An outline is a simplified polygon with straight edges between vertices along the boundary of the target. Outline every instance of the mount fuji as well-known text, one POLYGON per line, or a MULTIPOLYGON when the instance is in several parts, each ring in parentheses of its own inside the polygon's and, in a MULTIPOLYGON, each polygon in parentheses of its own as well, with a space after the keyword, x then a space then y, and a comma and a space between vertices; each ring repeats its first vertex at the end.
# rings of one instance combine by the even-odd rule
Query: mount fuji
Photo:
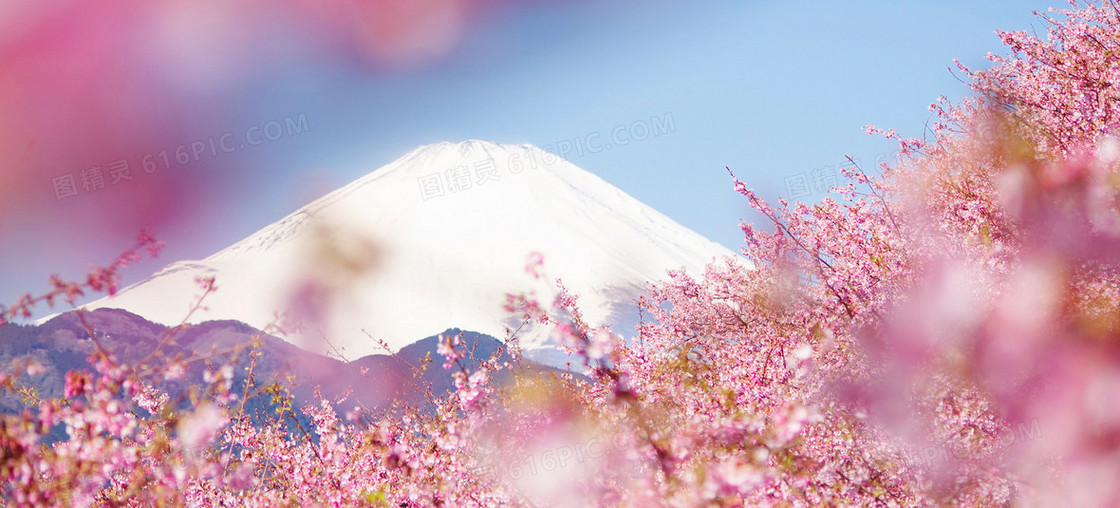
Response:
MULTIPOLYGON (((88 309, 120 308, 165 325, 232 319, 260 329, 279 322, 286 339, 306 349, 349 359, 400 348, 445 329, 458 328, 503 338, 521 322, 504 308, 506 295, 532 292, 547 306, 557 277, 578 297, 588 324, 610 324, 614 332, 630 336, 639 318, 635 301, 651 282, 667 278, 666 270, 681 268, 698 275, 710 261, 738 255, 684 227, 594 175, 554 155, 529 145, 504 145, 472 140, 459 143, 444 142, 422 147, 317 200, 227 248, 199 261, 174 262, 145 280, 84 306, 88 309), (196 279, 214 276, 217 288, 191 313, 201 291, 196 279), (525 266, 531 255, 543 258, 542 276, 536 279, 525 266)), ((545 329, 523 328, 517 335, 528 357, 551 364, 562 363, 545 329)))

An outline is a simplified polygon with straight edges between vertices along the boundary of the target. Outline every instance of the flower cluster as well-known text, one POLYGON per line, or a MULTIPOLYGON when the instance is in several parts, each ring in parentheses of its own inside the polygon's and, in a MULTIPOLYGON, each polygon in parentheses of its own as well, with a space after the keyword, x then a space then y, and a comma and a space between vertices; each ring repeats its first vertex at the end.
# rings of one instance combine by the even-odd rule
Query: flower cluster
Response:
MULTIPOLYGON (((531 326, 548 326, 576 370, 549 369, 519 360, 515 329, 505 350, 477 359, 460 334, 440 337, 437 351, 452 379, 448 388, 425 387, 429 405, 377 411, 321 397, 301 408, 283 384, 258 386, 251 372, 242 386, 229 366, 215 365, 193 379, 182 357, 155 376, 100 351, 90 357, 92 369, 66 373, 63 398, 40 400, 20 384, 39 370, 31 361, 0 377, 1 388, 29 395, 25 412, 0 418, 0 498, 13 504, 112 505, 534 506, 822 506, 1115 506, 1120 493, 1110 479, 1120 477, 1120 374, 1120 143, 1116 139, 1120 13, 1113 2, 1081 5, 1047 18, 1048 34, 1000 33, 1012 55, 992 58, 992 69, 967 72, 980 98, 933 104, 933 137, 924 141, 869 127, 901 144, 901 160, 870 175, 854 164, 835 196, 814 204, 764 201, 732 173, 732 185, 768 223, 742 226, 745 258, 716 261, 701 275, 672 270, 639 301, 642 319, 632 335, 585 321, 575 296, 558 279, 551 307, 532 294, 507 297, 506 308, 531 326), (158 390, 158 381, 191 381, 196 387, 179 399, 158 390)), ((27 315, 36 301, 79 296, 82 288, 112 292, 116 272, 131 256, 77 285, 52 279, 51 297, 24 298, 3 315, 27 315)), ((535 253, 525 264, 528 275, 541 280, 544 258, 535 253)))

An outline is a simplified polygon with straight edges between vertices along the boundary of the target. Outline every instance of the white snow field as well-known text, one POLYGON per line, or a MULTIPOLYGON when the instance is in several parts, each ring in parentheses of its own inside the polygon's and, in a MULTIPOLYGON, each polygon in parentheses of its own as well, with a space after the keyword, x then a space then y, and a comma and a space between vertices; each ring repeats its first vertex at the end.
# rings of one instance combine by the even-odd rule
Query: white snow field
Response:
MULTIPOLYGON (((188 322, 233 319, 261 329, 283 314, 304 329, 281 336, 307 349, 351 359, 385 351, 361 330, 385 342, 394 350, 449 328, 472 330, 505 339, 507 327, 519 321, 503 309, 507 293, 535 291, 544 305, 552 303, 551 281, 558 277, 578 296, 588 324, 610 324, 615 332, 630 337, 638 320, 635 302, 649 282, 666 278, 666 270, 683 267, 698 276, 713 259, 740 256, 684 227, 585 170, 531 145, 504 145, 474 140, 457 143, 444 142, 422 147, 321 198, 204 260, 175 262, 149 278, 86 306, 124 309, 165 325, 182 322, 200 292, 195 278, 214 275, 218 288, 188 322), (532 252, 544 255, 544 276, 537 280, 526 272, 526 259, 532 252)), ((529 357, 555 365, 562 363, 545 329, 526 329, 519 338, 529 357)))

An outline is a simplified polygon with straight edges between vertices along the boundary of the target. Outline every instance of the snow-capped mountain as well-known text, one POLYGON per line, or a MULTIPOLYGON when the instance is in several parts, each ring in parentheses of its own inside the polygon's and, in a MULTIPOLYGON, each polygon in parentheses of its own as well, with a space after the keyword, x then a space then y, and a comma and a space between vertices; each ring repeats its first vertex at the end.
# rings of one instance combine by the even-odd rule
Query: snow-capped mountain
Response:
MULTIPOLYGON (((612 324, 613 330, 629 337, 638 318, 634 302, 649 282, 666 278, 666 270, 683 267, 698 274, 710 260, 736 254, 685 228, 599 178, 550 153, 528 145, 501 145, 474 140, 425 146, 321 198, 204 260, 175 262, 149 278, 90 304, 86 308, 121 308, 162 324, 181 323, 201 292, 195 278, 214 276, 218 288, 188 321, 234 319, 261 329, 283 315, 301 324, 303 331, 288 338, 306 348, 353 358, 383 351, 376 338, 395 350, 447 328, 461 328, 504 338, 508 327, 520 321, 503 309, 507 294, 534 291, 544 305, 551 303, 550 282, 559 277, 579 298, 587 322, 612 324), (538 280, 526 271, 526 260, 533 252, 543 255, 542 277, 538 280), (329 346, 314 340, 329 337, 329 346)), ((550 349, 547 330, 526 329, 519 337, 530 356, 547 361, 550 349)))

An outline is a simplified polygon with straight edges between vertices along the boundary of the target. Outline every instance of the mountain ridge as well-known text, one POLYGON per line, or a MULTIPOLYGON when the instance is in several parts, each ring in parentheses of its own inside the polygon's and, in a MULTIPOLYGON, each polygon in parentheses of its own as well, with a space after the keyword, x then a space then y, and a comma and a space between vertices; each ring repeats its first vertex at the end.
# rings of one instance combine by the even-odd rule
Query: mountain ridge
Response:
MULTIPOLYGON (((458 143, 443 142, 414 149, 396 160, 324 196, 203 260, 173 262, 151 277, 122 289, 116 296, 91 303, 86 308, 121 307, 163 324, 178 323, 192 306, 196 278, 215 276, 218 288, 192 320, 235 319, 260 329, 276 321, 292 320, 310 332, 286 339, 303 346, 325 336, 346 355, 362 355, 378 348, 363 331, 399 350, 429 329, 465 328, 500 337, 521 324, 502 309, 506 293, 535 292, 543 302, 556 293, 550 282, 559 276, 580 299, 589 322, 611 324, 615 332, 631 333, 638 319, 635 301, 652 281, 663 279, 669 269, 683 268, 697 274, 711 261, 737 255, 691 231, 592 174, 532 145, 503 145, 473 139, 458 143), (525 272, 526 258, 533 253, 543 253, 545 278, 535 279, 525 272), (439 196, 424 195, 425 184, 441 184, 439 196)), ((529 356, 562 361, 548 340, 548 330, 528 327, 519 337, 529 356)))
MULTIPOLYGON (((0 365, 17 369, 31 359, 40 366, 37 373, 20 378, 21 382, 34 387, 41 398, 62 397, 66 372, 72 370, 93 370, 86 360, 96 348, 87 331, 92 329, 100 346, 119 360, 143 371, 160 372, 177 359, 208 358, 207 362, 187 362, 181 380, 157 380, 156 386, 168 393, 173 401, 186 387, 200 384, 206 371, 228 364, 233 368, 235 387, 244 387, 250 361, 245 352, 254 349, 260 353, 254 360, 254 386, 259 388, 278 381, 288 387, 299 404, 317 404, 314 394, 318 389, 325 398, 335 400, 352 389, 351 402, 373 410, 388 410, 397 400, 419 407, 428 407, 427 388, 438 398, 453 388, 452 372, 442 368, 437 348, 440 336, 461 335, 462 348, 476 353, 465 360, 468 371, 473 371, 482 362, 499 353, 499 361, 513 361, 504 343, 490 336, 453 328, 418 340, 394 354, 373 354, 346 361, 308 351, 236 320, 218 320, 172 329, 121 309, 98 309, 79 315, 78 310, 61 314, 43 324, 0 324, 0 365)), ((17 393, 9 392, 0 396, 0 412, 16 412, 24 406, 17 393)), ((546 370, 550 368, 522 360, 515 362, 522 368, 546 370)), ((505 372, 496 381, 503 382, 505 372)))

